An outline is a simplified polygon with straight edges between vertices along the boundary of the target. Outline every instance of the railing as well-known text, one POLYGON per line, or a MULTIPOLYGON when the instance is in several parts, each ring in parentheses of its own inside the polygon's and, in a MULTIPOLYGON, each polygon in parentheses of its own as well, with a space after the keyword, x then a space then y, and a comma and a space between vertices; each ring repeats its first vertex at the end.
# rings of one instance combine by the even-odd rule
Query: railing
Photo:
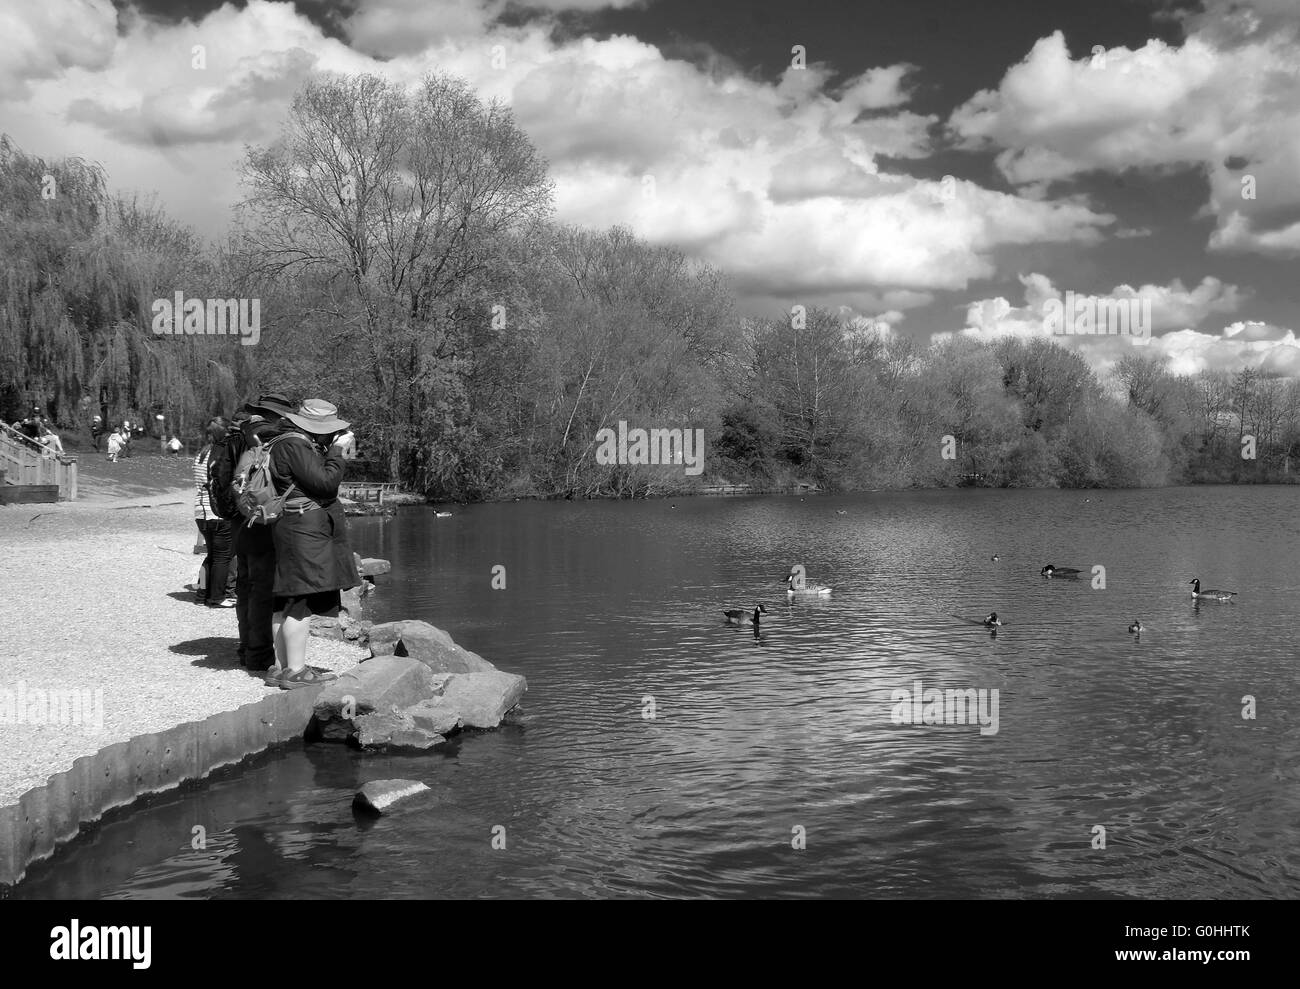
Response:
POLYGON ((58 485, 59 500, 75 500, 77 496, 77 458, 54 452, 4 423, 0 423, 0 468, 4 469, 5 483, 23 485, 58 485))
POLYGON ((340 485, 339 495, 356 502, 375 502, 382 505, 386 495, 398 493, 398 484, 390 482, 345 482, 340 485))

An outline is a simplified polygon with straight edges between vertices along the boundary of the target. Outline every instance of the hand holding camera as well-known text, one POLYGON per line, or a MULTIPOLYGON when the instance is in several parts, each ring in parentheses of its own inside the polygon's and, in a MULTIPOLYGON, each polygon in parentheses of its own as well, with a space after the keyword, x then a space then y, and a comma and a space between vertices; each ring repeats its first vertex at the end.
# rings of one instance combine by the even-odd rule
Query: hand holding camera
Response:
POLYGON ((335 435, 332 446, 338 449, 341 457, 345 460, 352 460, 356 458, 356 443, 354 434, 351 430, 347 430, 335 435))

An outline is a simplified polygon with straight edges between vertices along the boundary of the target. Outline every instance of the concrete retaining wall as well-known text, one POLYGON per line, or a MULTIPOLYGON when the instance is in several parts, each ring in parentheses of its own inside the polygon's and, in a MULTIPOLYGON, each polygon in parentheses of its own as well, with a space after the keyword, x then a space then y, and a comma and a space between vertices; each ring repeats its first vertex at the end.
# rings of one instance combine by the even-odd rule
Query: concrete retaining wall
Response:
POLYGON ((29 865, 52 855, 59 845, 76 837, 83 825, 93 823, 109 810, 130 804, 141 796, 173 789, 184 781, 201 779, 220 767, 234 764, 273 745, 302 737, 312 717, 314 702, 322 687, 308 687, 271 693, 261 700, 159 733, 141 735, 106 747, 91 756, 78 758, 69 770, 51 777, 44 786, 27 791, 15 804, 0 808, 0 884, 13 885, 22 879, 29 865))

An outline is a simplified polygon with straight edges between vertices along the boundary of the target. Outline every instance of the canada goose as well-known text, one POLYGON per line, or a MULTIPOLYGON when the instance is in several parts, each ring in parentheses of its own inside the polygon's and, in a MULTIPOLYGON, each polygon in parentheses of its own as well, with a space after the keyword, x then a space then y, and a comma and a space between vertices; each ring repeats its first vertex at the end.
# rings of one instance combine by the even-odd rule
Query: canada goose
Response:
MULTIPOLYGON (((724 610, 723 613, 728 623, 739 624, 748 612, 744 609, 732 609, 730 610, 724 610)), ((755 606, 750 620, 752 625, 756 628, 760 625, 760 614, 767 614, 765 606, 760 603, 755 606)))
POLYGON ((1191 596, 1195 599, 1210 599, 1220 601, 1230 601, 1232 597, 1236 596, 1237 592, 1215 589, 1201 590, 1199 578, 1196 578, 1189 582, 1193 588, 1191 596))
POLYGON ((812 583, 805 583, 803 587, 798 588, 794 586, 795 575, 791 574, 786 578, 787 588, 787 594, 792 596, 797 594, 808 595, 828 595, 832 593, 832 588, 824 585, 812 583))

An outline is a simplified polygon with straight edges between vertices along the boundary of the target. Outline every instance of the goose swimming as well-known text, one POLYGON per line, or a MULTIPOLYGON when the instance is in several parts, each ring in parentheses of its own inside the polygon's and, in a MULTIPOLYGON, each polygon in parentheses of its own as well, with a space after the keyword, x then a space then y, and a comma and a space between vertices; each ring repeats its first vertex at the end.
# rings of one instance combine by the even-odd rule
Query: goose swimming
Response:
MULTIPOLYGON (((744 609, 723 610, 723 613, 728 623, 740 624, 741 620, 748 612, 744 609)), ((757 628, 760 623, 760 614, 767 614, 765 606, 760 603, 757 604, 752 613, 751 624, 757 628)))
POLYGON ((1143 626, 1139 620, 1135 619, 1128 627, 1127 631, 1130 633, 1139 634, 1143 631, 1143 626))
POLYGON ((1215 589, 1211 589, 1201 590, 1199 578, 1196 578, 1189 582, 1193 587, 1191 596, 1195 599, 1208 599, 1220 601, 1230 601, 1232 597, 1236 596, 1237 592, 1215 589))
POLYGON ((1003 624, 996 612, 992 612, 984 619, 982 624, 986 627, 998 627, 1003 624))
POLYGON ((801 588, 794 587, 795 574, 791 574, 786 578, 787 588, 787 594, 792 596, 797 594, 810 595, 828 595, 832 593, 832 588, 824 585, 808 582, 801 588))

